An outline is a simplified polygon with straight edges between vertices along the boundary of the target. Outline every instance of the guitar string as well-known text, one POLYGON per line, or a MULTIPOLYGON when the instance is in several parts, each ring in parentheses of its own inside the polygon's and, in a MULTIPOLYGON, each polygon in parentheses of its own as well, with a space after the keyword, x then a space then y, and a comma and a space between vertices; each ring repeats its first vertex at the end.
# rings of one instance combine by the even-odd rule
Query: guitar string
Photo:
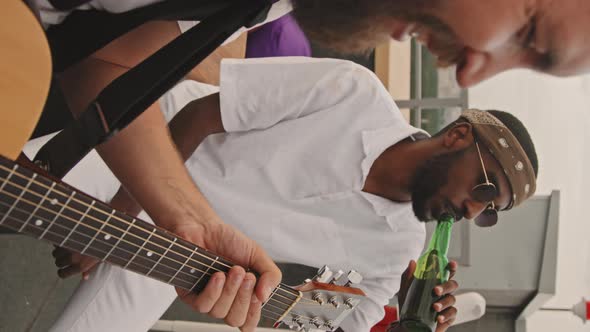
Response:
MULTIPOLYGON (((294 290, 286 289, 279 289, 279 290, 292 296, 297 297, 299 293, 293 295, 294 290)), ((19 189, 23 189, 23 187, 11 181, 6 182, 19 189)), ((61 216, 75 223, 79 223, 79 221, 64 215, 61 216)), ((114 225, 109 224, 110 227, 121 231, 125 231, 124 230, 114 225)), ((38 197, 42 196, 35 192, 28 189, 27 192, 31 193, 38 197)), ((79 211, 74 210, 68 207, 70 206, 64 206, 70 211, 80 214, 79 211)), ((56 212, 41 206, 42 209, 51 213, 55 213, 56 212)), ((170 251, 175 253, 179 256, 185 258, 189 257, 174 251, 170 251)), ((34 203, 35 202, 28 201, 28 203, 34 206, 41 204, 43 204, 43 201, 38 204, 34 203)), ((117 239, 119 238, 103 230, 98 230, 99 231, 103 233, 111 235, 117 239)), ((91 226, 84 224, 82 224, 84 227, 94 229, 92 230, 97 230, 97 229, 91 226)), ((12 198, 18 198, 16 196, 4 190, 1 191, 14 197, 12 198)), ((127 232, 127 234, 131 235, 142 240, 142 238, 132 233, 127 232)), ((135 244, 126 240, 122 237, 121 239, 131 245, 135 246, 135 244)), ((174 259, 166 257, 169 260, 173 261, 177 263, 182 264, 182 263, 174 259)), ((104 222, 91 216, 87 216, 99 222, 102 223, 104 222)), ((204 265, 210 268, 213 266, 211 265, 207 265, 197 261, 195 261, 199 264, 204 265)), ((155 243, 153 244, 163 249, 167 249, 165 247, 155 243)), ((312 300, 303 299, 315 304, 318 304, 312 300)), ((214 268, 212 269, 215 271, 224 272, 214 268)), ((145 229, 139 229, 144 232, 148 233, 145 229)), ((108 215, 104 211, 103 214, 108 215)), ((205 256, 201 254, 202 257, 207 257, 205 256)), ((86 204, 87 207, 91 205, 86 204)), ((22 200, 25 198, 21 198, 21 202, 22 200)), ((62 194, 62 196, 66 196, 62 194)))
MULTIPOLYGON (((286 303, 272 297, 263 305, 267 304, 283 311, 282 316, 286 311, 290 307, 292 303, 286 303), (286 306, 286 308, 279 306, 281 305, 286 306), (273 303, 269 302, 273 300, 273 303)), ((173 278, 191 286, 189 287, 177 285, 180 287, 190 291, 194 288, 195 284, 194 280, 188 280, 180 278, 173 278)), ((161 281, 166 282, 165 280, 157 278, 153 275, 144 274, 140 271, 135 271, 145 276, 156 279, 161 281)), ((74 239, 70 239, 67 243, 74 243, 83 245, 86 243, 78 241, 74 239)), ((127 258, 114 254, 110 256, 125 261, 127 258)), ((130 264, 145 268, 150 268, 137 262, 133 262, 130 264)), ((40 230, 44 230, 44 228, 37 226, 33 224, 29 224, 28 227, 32 227, 40 230)), ((18 219, 13 216, 8 216, 8 218, 22 223, 22 219, 18 219)), ((166 277, 170 277, 172 275, 165 272, 159 272, 159 274, 166 277)), ((49 234, 52 234, 57 236, 61 236, 61 234, 56 232, 48 231, 49 234)), ((96 248, 94 248, 95 251, 101 253, 106 253, 106 251, 96 248)), ((120 250, 133 255, 133 252, 121 248, 120 250)), ((96 241, 106 244, 110 243, 98 240, 96 241)), ((0 204, 7 206, 4 202, 0 202, 0 204)), ((281 295, 277 294, 277 296, 282 297, 281 295)), ((209 276, 212 274, 204 274, 209 276)), ((185 273, 190 276, 192 275, 185 273)), ((146 258, 142 256, 142 258, 146 258)))
MULTIPOLYGON (((127 221, 115 215, 114 214, 115 219, 127 225, 129 230, 132 228, 139 230, 147 234, 152 232, 131 224, 127 221)), ((76 201, 84 207, 88 207, 90 210, 94 210, 95 212, 99 212, 105 216, 109 216, 109 214, 103 210, 100 210, 95 207, 91 206, 87 203, 78 199, 74 198, 74 201, 76 201)), ((213 259, 198 252, 196 253, 200 256, 206 258, 220 265, 231 268, 231 266, 213 259)), ((18 172, 13 173, 25 180, 30 179, 26 175, 18 172)), ((32 182, 44 188, 49 189, 49 187, 43 183, 33 180, 32 182)), ((298 296, 298 292, 289 289, 281 291, 288 293, 290 292, 294 296, 298 296)), ((170 240, 156 233, 156 236, 172 245, 170 240)), ((16 183, 10 180, 10 184, 20 189, 24 189, 23 187, 16 183)), ((53 192, 59 194, 63 197, 69 197, 59 190, 53 190, 53 192)), ((41 195, 29 189, 25 190, 31 193, 38 197, 41 197, 41 195)), ((181 248, 191 251, 191 249, 181 244, 175 244, 181 248)), ((175 251, 171 251, 183 258, 189 258, 181 253, 175 251)), ((103 221, 98 219, 93 216, 88 217, 100 223, 104 223, 103 221)), ((144 240, 135 234, 126 232, 137 239, 144 240)), ((110 227, 122 231, 126 231, 116 226, 111 224, 110 227)), ((156 243, 153 244, 165 250, 165 247, 156 243)), ((0 164, 0 168, 8 171, 8 168, 0 164)), ((67 206, 69 210, 79 214, 79 212, 67 206)), ((43 207, 42 208, 51 212, 55 212, 43 207)), ((69 219, 79 224, 79 222, 70 218, 69 219)), ((37 205, 33 201, 32 205, 37 205)), ((43 204, 42 200, 39 204, 43 204)), ((215 269, 217 271, 221 271, 216 269, 215 269)))
MULTIPOLYGON (((266 318, 277 319, 281 317, 286 313, 291 313, 291 310, 287 311, 291 305, 291 304, 280 301, 271 297, 268 301, 264 303, 261 309, 276 315, 276 317, 265 316, 266 318), (273 307, 282 311, 283 312, 278 312, 267 308, 268 306, 273 307), (287 306, 286 308, 279 306, 281 305, 287 306), (274 302, 269 302, 272 300, 274 302)), ((179 280, 192 286, 188 288, 181 286, 177 286, 190 291, 194 283, 195 282, 181 279, 179 280)), ((162 279, 157 278, 153 275, 149 275, 138 272, 143 275, 163 282, 167 282, 162 279)), ((68 243, 73 242, 84 246, 84 242, 81 242, 74 239, 69 239, 68 243)), ((313 319, 304 315, 296 314, 296 316, 302 318, 310 320, 313 319)), ((44 230, 44 229, 33 224, 29 224, 28 227, 32 227, 36 228, 40 230, 44 230)), ((125 261, 125 258, 114 254, 110 257, 118 258, 125 261)), ((22 222, 22 220, 18 219, 13 216, 8 216, 8 218, 17 221, 22 222)), ((56 232, 48 231, 49 234, 52 234, 57 236, 61 236, 61 234, 56 232)), ((133 261, 132 265, 138 265, 142 267, 147 267, 133 261)), ((171 275, 160 271, 160 274, 168 277, 171 275)), ((93 250, 103 253, 107 251, 105 251, 98 249, 93 250)), ((120 249, 130 254, 133 253, 127 250, 120 249)), ((7 204, 1 201, 0 203, 7 207, 7 204)), ((98 240, 104 244, 108 244, 109 243, 98 240)))
MULTIPOLYGON (((313 305, 320 305, 314 301, 303 298, 300 299, 302 300, 306 300, 313 305)), ((17 187, 22 189, 24 187, 22 187, 18 184, 14 183, 11 181, 9 182, 12 186, 17 187)), ((281 286, 283 285, 279 285, 277 288, 278 291, 282 291, 281 290, 287 293, 289 293, 290 290, 283 290, 281 286)), ((37 196, 41 196, 41 195, 35 192, 31 191, 30 192, 37 196)), ((52 212, 50 213, 55 213, 55 211, 52 211, 42 207, 43 209, 52 212)), ((5 193, 14 197, 15 196, 8 192, 5 192, 5 193)), ((19 173, 16 174, 22 178, 25 178, 19 173)), ((46 188, 48 187, 44 184, 41 184, 41 186, 46 188)), ((32 204, 34 206, 39 204, 31 202, 31 206, 32 204)), ((3 186, 5 185, 8 179, 5 179, 3 186)), ((309 317, 300 316, 301 318, 305 318, 309 319, 309 317)), ((80 214, 79 211, 72 210, 78 214, 80 214)), ((87 235, 82 233, 82 235, 89 237, 91 237, 87 235)), ((179 255, 185 257, 185 258, 187 257, 179 253, 179 255)), ((14 204, 15 204, 19 203, 15 200, 14 204)), ((283 309, 276 306, 274 307, 281 309, 281 310, 283 309)), ((168 260, 172 260, 170 258, 166 257, 168 260)), ((43 204, 43 201, 41 201, 40 204, 43 204)), ((66 218, 71 220, 71 218, 68 217, 66 218)), ((86 227, 88 227, 88 225, 83 225, 86 227)), ((268 302, 264 304, 263 305, 263 306, 267 304, 268 302)), ((85 204, 87 207, 88 205, 89 204, 85 204)), ((83 204, 83 206, 85 202, 82 202, 83 204)), ((78 223, 78 221, 74 221, 77 223, 78 223)), ((142 231, 146 231, 144 230, 142 229, 142 231)), ((279 303, 283 303, 281 302, 279 301, 279 303)), ((106 213, 103 214, 107 215, 106 213)), ((137 266, 137 263, 133 263, 136 264, 137 266)), ((279 294, 275 292, 277 291, 274 292, 277 294, 279 294)), ((97 229, 95 228, 94 228, 95 230, 97 229)), ((61 195, 64 196, 66 195, 61 195)), ((289 294, 292 295, 294 294, 289 294)), ((293 299, 288 299, 291 300, 293 299)))
MULTIPOLYGON (((109 213, 98 209, 79 199, 74 198, 74 200, 83 206, 95 211, 95 212, 99 212, 105 216, 109 216, 109 213)), ((144 229, 130 224, 129 222, 114 215, 113 216, 117 219, 125 224, 130 225, 129 230, 133 227, 135 229, 150 235, 150 231, 144 229)), ((297 297, 299 296, 299 292, 288 288, 289 289, 281 289, 281 291, 290 295, 297 297)), ((204 257, 214 262, 229 268, 231 268, 229 265, 219 262, 202 254, 197 252, 198 256, 204 257)), ((12 172, 22 179, 27 180, 30 178, 23 173, 14 171, 16 172, 12 172)), ((34 180, 32 182, 46 189, 50 189, 51 188, 44 183, 34 180)), ((12 185, 22 190, 24 188, 18 184, 11 181, 7 181, 12 185)), ((156 233, 155 235, 172 245, 174 244, 169 240, 156 233)), ((63 192, 54 189, 53 192, 59 194, 63 197, 69 197, 63 192)), ((172 252, 183 258, 190 258, 187 256, 173 250, 170 252, 172 252)), ((41 197, 42 195, 29 189, 25 190, 33 194, 38 197, 41 197)), ((109 224, 110 227, 124 232, 126 231, 114 225, 109 224)), ((100 223, 104 223, 103 221, 98 219, 93 216, 87 216, 90 218, 100 223)), ((127 232, 125 233, 141 240, 144 240, 135 234, 127 232)), ((181 248, 191 251, 191 249, 179 244, 175 244, 181 248)), ((70 206, 65 206, 70 210, 80 215, 80 212, 70 208, 70 206)), ((0 164, 0 168, 8 171, 9 169, 0 164)), ((165 250, 165 247, 155 243, 153 244, 165 250)), ((42 206, 42 208, 55 214, 55 212, 48 209, 42 206)), ((68 217, 72 221, 78 223, 79 222, 68 217)), ((30 203, 34 205, 39 205, 32 202, 30 203)), ((221 271, 214 268, 215 271, 221 271)), ((43 204, 42 200, 39 204, 43 204)), ((89 227, 88 225, 84 225, 85 227, 89 227)), ((199 261, 196 262, 203 265, 199 261)), ((97 202, 104 203, 97 200, 97 202)), ((60 187, 61 184, 57 183, 60 187)), ((64 187, 65 190, 69 189, 64 187)), ((47 179, 45 180, 49 181, 51 180, 47 179)), ((126 242, 130 242, 123 239, 126 242)), ((213 267, 210 264, 209 267, 213 267)), ((175 261, 179 263, 181 262, 175 261)))
MULTIPOLYGON (((205 277, 213 274, 192 266, 184 264, 180 269, 179 272, 190 277, 194 277, 192 274, 182 271, 183 267, 188 267, 203 273, 205 277)), ((149 270, 153 265, 147 265, 131 260, 129 262, 135 265, 149 270)), ((295 300, 277 292, 276 296, 284 298, 292 302, 295 300)), ((158 263, 150 257, 140 256, 141 259, 149 261, 153 263, 158 263)), ((188 284, 193 284, 193 288, 196 285, 193 280, 189 281, 185 279, 176 278, 188 284)), ((113 245, 111 243, 100 240, 100 238, 96 238, 95 242, 108 245, 113 245)), ((169 265, 162 263, 159 264, 173 271, 177 270, 177 269, 169 265)), ((91 236, 81 232, 75 232, 76 235, 80 235, 86 238, 91 238, 91 236)), ((119 247, 118 249, 122 251, 133 255, 135 252, 119 247)), ((42 230, 46 229, 33 224, 28 224, 27 226, 42 230)), ((24 223, 23 219, 18 219, 14 216, 8 216, 8 218, 24 223)), ((59 224, 55 224, 53 225, 63 229, 68 230, 68 228, 59 224)), ((124 257, 113 255, 108 256, 113 257, 127 261, 124 257)), ((26 213, 29 211, 17 208, 16 208, 13 210, 17 210, 22 213, 26 213)), ((63 234, 49 231, 49 233, 63 237, 63 234)), ((155 254, 168 260, 173 260, 160 254, 156 253, 155 254)), ((161 274, 170 277, 170 275, 165 272, 159 271, 157 272, 161 274)), ((272 300, 280 302, 288 306, 292 303, 285 303, 273 298, 272 300)), ((68 241, 72 241, 76 243, 85 244, 70 238, 68 241)), ((49 223, 49 220, 39 216, 37 219, 41 219, 49 223)), ((101 253, 107 253, 99 249, 94 248, 92 249, 98 251, 101 253)), ((4 202, 0 202, 1 205, 10 206, 10 205, 4 202)), ((132 248, 137 248, 137 245, 132 248)))
MULTIPOLYGON (((265 318, 276 319, 280 318, 284 314, 265 308, 260 308, 268 312, 273 313, 276 317, 265 316, 265 318)), ((72 239, 68 241, 83 245, 85 243, 72 239)), ((22 222, 22 220, 14 218, 14 217, 9 215, 7 219, 17 220, 16 221, 22 222)), ((57 236, 61 236, 61 234, 50 231, 49 230, 48 234, 52 234, 57 236)), ((192 286, 193 282, 185 281, 187 280, 180 279, 180 281, 184 282, 192 286)), ((34 227, 40 230, 44 229, 31 224, 27 227, 34 227)), ((158 279, 153 276, 144 275, 146 276, 160 281, 164 281, 162 279, 158 279)), ((125 258, 115 255, 111 256, 117 258, 125 260, 125 258)), ((104 254, 106 252, 98 249, 93 249, 104 254)), ((271 304, 270 305, 278 309, 282 309, 275 305, 271 304)), ((190 290, 190 287, 186 288, 182 286, 177 286, 185 289, 190 290)), ((131 264, 138 265, 135 262, 131 264)), ((0 204, 4 204, 6 206, 2 201, 0 204)), ((126 251, 130 254, 132 252, 126 251)), ((164 275, 166 273, 160 273, 164 275)), ((179 279, 178 277, 174 279, 179 279)), ((289 304, 284 304, 287 305, 289 304)))
MULTIPOLYGON (((288 286, 286 290, 281 287, 278 290, 296 298, 299 297, 299 292, 294 290, 289 287, 288 286)), ((300 300, 306 301, 314 305, 319 305, 318 303, 312 300, 301 298, 300 300)), ((82 201, 76 200, 82 205, 87 207, 92 208, 92 206, 82 201)), ((9 181, 10 184, 23 190, 23 187, 11 181, 9 181)), ((18 172, 13 172, 22 178, 26 180, 27 178, 22 174, 18 172)), ((191 258, 180 253, 173 251, 171 251, 184 258, 191 258)), ((38 197, 42 195, 28 189, 28 191, 38 197)), ((102 213, 103 215, 107 216, 110 215, 102 210, 95 210, 102 213)), ((53 192, 61 194, 64 197, 68 197, 60 191, 54 190, 53 192)), ((66 216, 62 216, 74 222, 79 223, 78 221, 66 216)), ((90 216, 91 218, 100 223, 104 223, 103 221, 99 220, 94 217, 90 216)), ((70 211, 74 211, 75 213, 80 214, 79 211, 74 210, 67 206, 66 206, 70 211)), ((136 228, 148 234, 150 233, 147 230, 140 228, 136 228)), ((179 261, 166 257, 166 259, 182 264, 179 261)), ((97 229, 88 225, 82 224, 84 227, 91 228, 95 230, 97 229)), ((122 229, 117 227, 114 225, 108 225, 111 227, 123 231, 122 229)), ((153 244, 163 249, 168 249, 156 243, 153 244)), ((52 211, 42 206, 43 209, 52 213, 56 211, 52 211)), ((212 265, 207 265, 197 261, 198 264, 204 265, 210 267, 211 269, 212 265)), ((41 187, 48 188, 48 186, 40 182, 41 187)), ((131 235, 142 240, 143 239, 132 233, 131 235)), ((134 246, 134 244, 124 239, 122 240, 134 246)), ((208 258, 211 260, 214 260, 206 256, 200 254, 200 256, 208 258)), ((129 225, 129 223, 124 220, 118 219, 129 225)), ((171 246, 176 243, 168 241, 171 246)), ((0 168, 8 169, 0 164, 0 168)), ((35 202, 29 202, 33 205, 37 205, 35 202)), ((229 267, 228 265, 219 263, 224 266, 229 267)), ((216 271, 223 272, 214 268, 212 268, 216 271)), ((37 184, 39 184, 39 181, 33 181, 37 184)), ((293 300, 285 296, 282 297, 293 300)), ((180 247, 186 248, 184 245, 180 247)), ((39 203, 42 204, 43 200, 39 203)), ((167 240, 165 237, 164 240, 167 240)), ((103 202, 97 201, 101 203, 103 202)), ((101 231, 105 233, 105 231, 101 231)), ((48 179, 45 180, 49 181, 48 179)))
MULTIPOLYGON (((68 188, 59 183, 58 182, 58 186, 62 187, 66 191, 65 193, 59 190, 56 190, 56 186, 52 191, 53 193, 58 194, 63 198, 68 198, 69 196, 67 192, 72 190, 68 188)), ((49 190, 51 187, 35 179, 31 182, 38 185, 41 187, 49 190)), ((109 216, 108 212, 101 209, 97 209, 96 207, 91 207, 91 211, 98 212, 105 216, 109 216)), ((72 200, 75 202, 80 204, 84 207, 89 207, 88 203, 84 201, 74 197, 72 200)), ((12 174, 18 176, 24 180, 30 180, 30 177, 23 173, 15 172, 12 174)), ((128 221, 114 214, 112 218, 127 225, 129 225, 128 221)), ((8 182, 19 189, 23 189, 25 188, 16 183, 12 181, 8 182)), ((12 171, 4 165, 0 165, 0 169, 7 171, 12 171)), ((170 240, 158 234, 157 236, 166 241, 170 241, 170 240)), ((220 262, 219 264, 229 268, 232 267, 224 263, 220 262)), ((142 231, 149 234, 150 230, 148 231, 141 228, 136 228, 142 231)), ((29 191, 38 197, 42 196, 41 195, 33 191, 29 191)), ((96 221, 103 222, 92 216, 90 217, 96 221)), ((203 257, 213 260, 209 257, 199 254, 203 257)), ((190 250, 192 249, 182 246, 185 249, 190 250)), ((82 194, 81 192, 76 191, 74 192, 82 194)), ((51 182, 51 180, 47 179, 46 180, 51 182)), ((19 169, 23 169, 21 166, 19 169)), ((93 198, 87 197, 91 199, 93 198)), ((40 202, 41 204, 44 202, 40 202)), ((74 210, 74 212, 78 212, 74 210)))

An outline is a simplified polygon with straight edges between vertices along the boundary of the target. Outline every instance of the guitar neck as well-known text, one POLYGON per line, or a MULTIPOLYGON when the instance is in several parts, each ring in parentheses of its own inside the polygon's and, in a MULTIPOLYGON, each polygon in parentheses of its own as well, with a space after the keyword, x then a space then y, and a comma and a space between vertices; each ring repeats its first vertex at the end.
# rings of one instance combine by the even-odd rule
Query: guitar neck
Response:
MULTIPOLYGON (((58 246, 101 259, 124 268, 184 289, 199 292, 204 288, 212 274, 219 271, 226 272, 235 264, 176 236, 160 228, 116 210, 107 205, 64 184, 59 183, 0 156, 0 225, 18 232, 48 241, 58 246)), ((280 297, 281 308, 278 315, 286 314, 288 310, 299 298, 299 292, 284 285, 279 285, 268 302, 272 305, 273 297, 280 297)))

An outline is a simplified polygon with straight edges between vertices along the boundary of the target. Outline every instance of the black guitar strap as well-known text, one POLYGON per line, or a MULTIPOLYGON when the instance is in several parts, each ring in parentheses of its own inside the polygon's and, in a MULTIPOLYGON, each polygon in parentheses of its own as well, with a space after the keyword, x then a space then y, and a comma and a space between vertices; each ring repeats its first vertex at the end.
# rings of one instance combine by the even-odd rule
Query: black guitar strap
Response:
POLYGON ((124 128, 162 95, 183 78, 186 74, 219 46, 232 34, 243 26, 247 27, 264 20, 272 4, 265 1, 237 0, 211 15, 117 79, 104 89, 95 100, 79 118, 68 125, 39 151, 35 158, 34 162, 55 176, 62 177, 93 148, 124 128))
MULTIPOLYGON (((240 0, 167 0, 121 13, 111 13, 100 10, 77 10, 75 9, 89 0, 53 0, 55 8, 66 10, 73 10, 64 21, 57 25, 50 26, 46 32, 52 55, 54 77, 43 113, 31 138, 42 136, 63 129, 65 125, 73 119, 59 85, 57 78, 61 72, 100 49, 113 40, 146 22, 153 20, 188 20, 201 21, 240 0)), ((39 15, 38 10, 33 6, 32 11, 39 15)), ((30 4, 35 5, 34 0, 27 0, 30 4)))

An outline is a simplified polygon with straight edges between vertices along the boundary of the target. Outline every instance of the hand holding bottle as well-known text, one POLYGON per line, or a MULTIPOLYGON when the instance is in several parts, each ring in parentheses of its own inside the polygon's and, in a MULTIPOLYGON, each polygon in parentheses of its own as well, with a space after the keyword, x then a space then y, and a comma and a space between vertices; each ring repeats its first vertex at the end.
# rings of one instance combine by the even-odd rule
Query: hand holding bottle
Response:
POLYGON ((456 262, 449 262, 448 253, 453 225, 456 219, 452 216, 445 214, 439 218, 435 231, 432 235, 427 248, 415 264, 411 262, 402 279, 402 294, 400 298, 400 324, 409 332, 443 332, 450 326, 456 315, 456 309, 451 307, 455 303, 455 299, 450 293, 457 289, 458 285, 455 281, 451 281, 451 276, 456 270, 457 266, 456 262))
MULTIPOLYGON (((458 289, 458 283, 452 279, 457 271, 458 265, 457 261, 450 261, 447 267, 450 274, 449 281, 437 286, 433 290, 433 294, 440 297, 438 301, 432 304, 432 308, 438 313, 436 332, 444 332, 451 326, 455 319, 457 314, 457 309, 453 306, 455 303, 455 297, 451 294, 458 289)), ((414 277, 414 273, 416 269, 416 262, 412 260, 403 274, 400 285, 400 289, 398 293, 398 302, 403 305, 408 291, 414 277)))

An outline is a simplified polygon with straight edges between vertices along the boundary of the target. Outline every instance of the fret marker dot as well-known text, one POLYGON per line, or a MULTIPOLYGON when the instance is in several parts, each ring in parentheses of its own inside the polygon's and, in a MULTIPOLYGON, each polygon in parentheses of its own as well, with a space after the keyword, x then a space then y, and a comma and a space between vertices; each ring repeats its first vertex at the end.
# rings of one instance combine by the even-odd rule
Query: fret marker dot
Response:
POLYGON ((54 198, 54 200, 53 198, 50 202, 50 204, 55 205, 58 203, 58 200, 54 198))
POLYGON ((35 222, 36 227, 37 226, 39 226, 43 225, 43 221, 39 219, 38 218, 35 222))
POLYGON ((108 234, 104 236, 105 241, 106 240, 109 240, 111 237, 112 236, 108 234))
POLYGON ((194 274, 196 271, 193 267, 190 271, 191 274, 194 274))
POLYGON ((153 253, 149 251, 145 254, 149 257, 150 257, 154 254, 153 253))

